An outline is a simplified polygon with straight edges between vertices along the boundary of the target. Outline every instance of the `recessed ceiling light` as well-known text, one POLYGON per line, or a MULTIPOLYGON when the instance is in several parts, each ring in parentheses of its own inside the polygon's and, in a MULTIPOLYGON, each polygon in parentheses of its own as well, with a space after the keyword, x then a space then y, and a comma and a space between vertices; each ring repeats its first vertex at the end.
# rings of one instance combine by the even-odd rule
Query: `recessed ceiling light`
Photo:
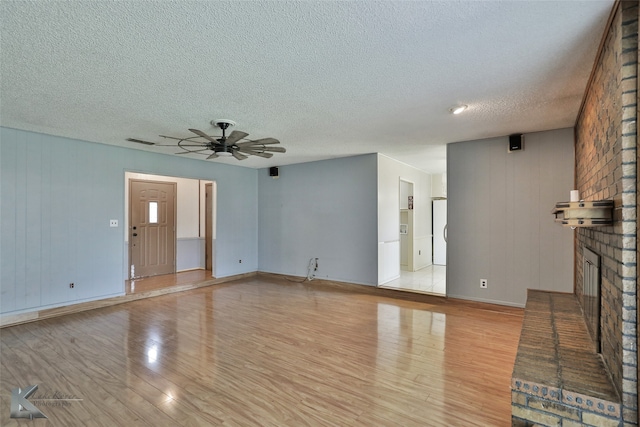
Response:
POLYGON ((461 113, 465 111, 468 107, 467 105, 459 105, 461 106, 457 106, 450 108, 450 112, 455 115, 461 114, 461 113))

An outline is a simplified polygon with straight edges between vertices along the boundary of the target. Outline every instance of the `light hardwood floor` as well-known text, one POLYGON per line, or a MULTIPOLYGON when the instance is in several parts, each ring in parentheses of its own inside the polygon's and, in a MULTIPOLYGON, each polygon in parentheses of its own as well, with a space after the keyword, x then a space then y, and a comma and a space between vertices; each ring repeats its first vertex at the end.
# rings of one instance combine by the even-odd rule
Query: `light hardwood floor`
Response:
POLYGON ((522 319, 522 310, 432 297, 419 302, 393 298, 354 287, 328 286, 312 282, 294 283, 278 277, 261 276, 0 329, 0 425, 49 426, 397 426, 510 426, 510 381, 522 319), (55 393, 82 399, 62 406, 42 406, 50 401, 34 401, 49 419, 19 420, 9 418, 11 389, 35 384, 40 387, 33 397, 50 397, 55 393))
POLYGON ((127 295, 144 293, 157 290, 186 285, 195 284, 206 282, 212 280, 216 280, 212 276, 211 272, 203 269, 196 269, 187 271, 164 275, 148 277, 139 279, 125 281, 125 292, 127 295))

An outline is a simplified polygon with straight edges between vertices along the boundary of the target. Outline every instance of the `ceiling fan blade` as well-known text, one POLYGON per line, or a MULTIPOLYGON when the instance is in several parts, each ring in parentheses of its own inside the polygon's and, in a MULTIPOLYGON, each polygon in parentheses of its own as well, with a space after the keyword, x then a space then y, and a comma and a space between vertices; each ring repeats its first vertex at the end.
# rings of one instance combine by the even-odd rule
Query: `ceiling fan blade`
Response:
POLYGON ((240 152, 265 158, 270 158, 274 155, 272 153, 268 153, 256 151, 244 148, 239 150, 240 152))
POLYGON ((213 152, 215 153, 213 153, 206 158, 207 160, 212 159, 218 158, 219 157, 217 153, 213 152))
POLYGON ((249 154, 265 158, 269 158, 273 157, 273 155, 272 153, 256 152, 253 151, 249 153, 249 154))
POLYGON ((189 131, 190 131, 201 137, 206 139, 216 144, 220 144, 219 143, 217 140, 203 132, 199 130, 195 129, 189 129, 189 131))
POLYGON ((181 144, 175 145, 177 144, 153 144, 154 146, 159 147, 198 147, 204 149, 208 149, 208 146, 205 144, 195 144, 191 145, 181 144))
MULTIPOLYGON (((186 139, 184 138, 173 137, 171 136, 159 135, 160 137, 170 139, 178 140, 180 141, 186 139)), ((193 138, 195 137, 191 137, 189 138, 193 138)))
POLYGON ((233 145, 233 144, 249 135, 250 134, 240 131, 235 130, 227 137, 226 142, 227 145, 233 145))
POLYGON ((269 145, 274 144, 278 144, 281 142, 280 141, 274 138, 264 138, 260 139, 251 141, 255 144, 269 145))
POLYGON ((261 145, 267 145, 278 144, 281 142, 280 141, 274 138, 264 138, 262 139, 244 142, 236 144, 236 145, 240 146, 261 145))
POLYGON ((237 160, 243 160, 248 158, 249 157, 245 155, 240 153, 240 152, 236 150, 232 150, 231 153, 237 160))
POLYGON ((282 153, 285 153, 286 151, 287 150, 283 147, 263 147, 265 148, 261 148, 261 150, 266 151, 282 153))

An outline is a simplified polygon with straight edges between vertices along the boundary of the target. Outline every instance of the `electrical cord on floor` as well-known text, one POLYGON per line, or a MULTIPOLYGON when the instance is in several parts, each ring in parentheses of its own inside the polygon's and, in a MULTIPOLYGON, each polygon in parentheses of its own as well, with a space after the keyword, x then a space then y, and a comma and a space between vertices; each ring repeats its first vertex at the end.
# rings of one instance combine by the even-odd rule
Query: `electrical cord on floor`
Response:
POLYGON ((286 280, 290 282, 297 283, 302 283, 307 281, 307 279, 306 277, 301 280, 295 280, 285 277, 285 281, 286 280))
POLYGON ((318 258, 311 258, 308 265, 308 271, 307 275, 304 279, 300 280, 294 280, 287 278, 286 279, 287 281, 295 283, 302 283, 306 281, 310 281, 314 279, 318 268, 318 258))

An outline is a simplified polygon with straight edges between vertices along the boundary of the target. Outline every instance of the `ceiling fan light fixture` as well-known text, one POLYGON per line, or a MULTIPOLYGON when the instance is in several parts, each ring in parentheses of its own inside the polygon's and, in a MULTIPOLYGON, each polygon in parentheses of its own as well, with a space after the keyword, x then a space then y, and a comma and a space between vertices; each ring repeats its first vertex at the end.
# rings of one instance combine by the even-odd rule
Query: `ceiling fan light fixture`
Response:
POLYGON ((230 152, 224 151, 217 152, 217 154, 220 157, 232 157, 232 153, 230 152))
POLYGON ((450 112, 455 115, 459 115, 460 114, 468 109, 468 106, 466 105, 458 105, 460 106, 455 106, 451 108, 450 107, 450 112))

